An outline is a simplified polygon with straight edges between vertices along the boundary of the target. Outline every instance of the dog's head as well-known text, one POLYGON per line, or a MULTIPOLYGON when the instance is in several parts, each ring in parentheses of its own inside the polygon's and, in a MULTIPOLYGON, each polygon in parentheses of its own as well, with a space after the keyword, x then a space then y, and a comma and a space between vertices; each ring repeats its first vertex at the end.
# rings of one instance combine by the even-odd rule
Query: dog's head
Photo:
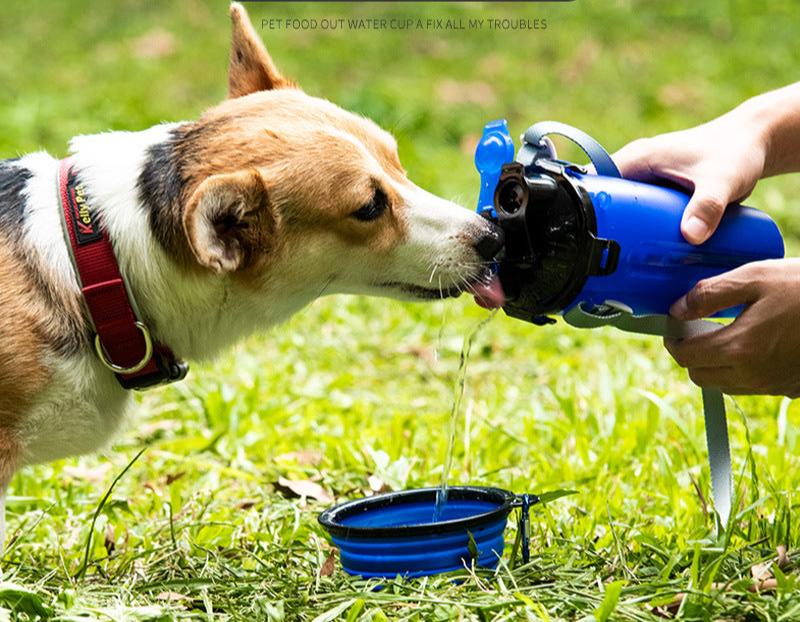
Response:
POLYGON ((502 245, 501 232, 477 214, 426 192, 410 181, 400 163, 394 138, 368 119, 345 111, 330 102, 307 95, 277 70, 241 5, 232 4, 233 35, 229 71, 229 99, 206 113, 192 129, 191 150, 183 155, 183 175, 188 181, 182 222, 191 258, 206 269, 231 277, 254 288, 282 294, 304 304, 322 293, 361 293, 417 300, 443 298, 468 290, 478 293, 487 305, 500 306, 503 297, 489 268, 491 260, 502 245))

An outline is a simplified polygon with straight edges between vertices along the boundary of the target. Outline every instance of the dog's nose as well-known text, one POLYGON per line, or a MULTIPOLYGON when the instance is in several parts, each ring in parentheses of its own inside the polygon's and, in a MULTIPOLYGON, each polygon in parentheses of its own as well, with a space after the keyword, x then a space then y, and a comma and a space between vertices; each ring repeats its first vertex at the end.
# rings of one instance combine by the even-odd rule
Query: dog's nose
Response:
POLYGON ((475 249, 482 258, 486 260, 492 260, 497 255, 504 245, 504 234, 502 229, 492 223, 488 223, 488 229, 485 229, 475 244, 475 249))
POLYGON ((482 258, 486 260, 492 260, 497 255, 504 245, 504 234, 502 229, 491 223, 487 223, 490 227, 485 230, 475 244, 475 249, 482 258))

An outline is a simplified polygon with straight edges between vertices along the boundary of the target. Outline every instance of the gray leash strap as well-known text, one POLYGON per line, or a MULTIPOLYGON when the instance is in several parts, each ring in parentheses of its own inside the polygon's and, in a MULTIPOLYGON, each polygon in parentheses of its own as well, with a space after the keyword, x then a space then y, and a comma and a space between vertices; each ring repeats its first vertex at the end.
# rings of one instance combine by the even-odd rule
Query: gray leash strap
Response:
POLYGON ((731 510, 732 496, 732 474, 729 441, 724 400, 723 395, 718 389, 707 389, 702 390, 708 456, 711 474, 714 503, 723 527, 726 529, 731 510))
MULTIPOLYGON (((597 310, 587 310, 578 304, 562 316, 567 323, 577 328, 595 328, 603 326, 612 326, 627 332, 674 338, 687 338, 721 329, 722 325, 706 320, 681 321, 666 315, 652 315, 634 316, 626 306, 612 301, 607 301, 605 306, 597 310)), ((732 490, 732 469, 725 407, 723 395, 718 389, 702 389, 706 436, 711 476, 713 501, 724 529, 727 525, 731 510, 732 490)))

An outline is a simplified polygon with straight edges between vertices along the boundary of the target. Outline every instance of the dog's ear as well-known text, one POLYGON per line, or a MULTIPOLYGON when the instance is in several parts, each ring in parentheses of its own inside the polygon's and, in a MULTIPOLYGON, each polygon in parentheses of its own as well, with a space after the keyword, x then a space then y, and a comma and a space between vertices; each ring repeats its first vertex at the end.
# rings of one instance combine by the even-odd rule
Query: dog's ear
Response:
POLYGON ((247 268, 257 260, 266 258, 274 244, 277 221, 269 200, 264 181, 257 170, 215 175, 202 182, 188 202, 183 217, 183 226, 190 248, 201 265, 218 273, 231 272, 247 268))
POLYGON ((229 98, 235 98, 263 90, 292 87, 293 83, 282 76, 275 66, 262 41, 255 31, 246 11, 241 4, 235 2, 230 5, 230 13, 232 21, 232 37, 229 68, 228 85, 228 92, 229 98))

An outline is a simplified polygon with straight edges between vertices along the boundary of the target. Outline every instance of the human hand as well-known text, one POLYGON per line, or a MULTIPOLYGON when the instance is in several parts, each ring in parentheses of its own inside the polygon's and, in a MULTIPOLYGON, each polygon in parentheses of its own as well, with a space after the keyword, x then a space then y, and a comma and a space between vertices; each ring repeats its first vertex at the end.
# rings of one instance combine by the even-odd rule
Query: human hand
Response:
POLYGON ((624 178, 654 183, 665 180, 677 184, 693 195, 684 212, 681 224, 681 231, 686 240, 693 244, 699 244, 707 240, 717 227, 728 204, 745 200, 764 173, 767 140, 758 123, 749 117, 749 112, 736 109, 721 117, 694 128, 633 141, 614 154, 613 158, 624 178))
POLYGON ((716 331, 685 339, 664 339, 665 346, 679 365, 688 369, 692 381, 700 386, 717 388, 728 394, 758 394, 785 395, 793 398, 800 396, 800 271, 800 259, 782 259, 754 262, 718 276, 701 281, 687 294, 673 304, 670 314, 678 319, 687 320, 703 318, 723 309, 742 304, 746 305, 745 310, 730 324, 716 331))

